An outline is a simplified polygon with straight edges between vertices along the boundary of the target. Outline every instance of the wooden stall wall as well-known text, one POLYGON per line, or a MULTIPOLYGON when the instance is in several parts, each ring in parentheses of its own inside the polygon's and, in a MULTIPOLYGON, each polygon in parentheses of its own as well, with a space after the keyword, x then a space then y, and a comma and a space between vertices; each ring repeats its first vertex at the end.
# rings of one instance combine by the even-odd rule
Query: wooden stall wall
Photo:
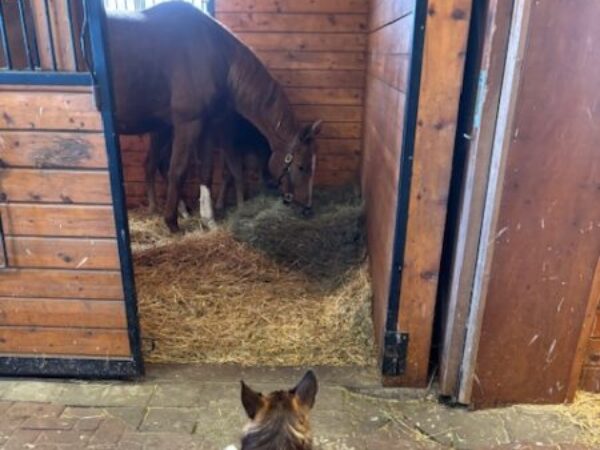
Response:
POLYGON ((44 356, 93 357, 121 359, 131 357, 115 229, 115 223, 102 120, 96 108, 92 88, 27 86, 4 86, 0 87, 0 210, 8 257, 0 271, 0 356, 44 356))
MULTIPOLYGON (((358 181, 361 156, 366 36, 369 0, 215 0, 216 18, 227 26, 244 42, 249 45, 286 89, 299 119, 306 122, 321 119, 325 120, 323 132, 319 140, 319 152, 316 179, 317 185, 339 185, 358 181)), ((147 138, 122 138, 122 145, 128 201, 131 207, 145 202, 142 164, 147 148, 147 138)), ((218 160, 214 178, 218 184, 221 168, 218 160)))
POLYGON ((364 149, 362 169, 362 189, 366 209, 370 270, 373 281, 374 307, 374 322, 377 340, 381 341, 384 331, 391 278, 391 270, 398 192, 404 118, 404 109, 408 87, 408 76, 411 54, 415 1, 403 1, 387 2, 372 0, 369 27, 369 40, 364 135, 364 149))
MULTIPOLYGON (((420 386, 427 382, 433 320, 457 117, 471 7, 471 0, 430 0, 428 4, 412 174, 408 212, 406 245, 401 268, 401 283, 398 331, 409 334, 407 371, 393 383, 420 386)), ((390 270, 393 250, 398 192, 400 156, 402 151, 404 111, 408 88, 408 76, 411 57, 415 1, 375 1, 371 2, 364 155, 362 182, 367 212, 368 237, 374 294, 374 319, 378 339, 382 338, 388 305, 391 274, 390 270)))
MULTIPOLYGON (((599 139, 600 107, 597 94, 600 90, 600 73, 592 62, 600 59, 600 46, 593 44, 599 40, 600 4, 594 0, 570 1, 549 0, 530 3, 525 51, 522 61, 519 85, 513 93, 516 103, 512 124, 506 129, 507 145, 496 219, 491 232, 493 249, 486 271, 488 282, 471 399, 476 407, 522 402, 560 403, 571 398, 579 381, 578 347, 590 328, 598 295, 591 287, 600 251, 600 177, 599 139)), ((588 356, 588 367, 598 363, 588 356)), ((591 347, 598 342, 594 337, 591 347)))

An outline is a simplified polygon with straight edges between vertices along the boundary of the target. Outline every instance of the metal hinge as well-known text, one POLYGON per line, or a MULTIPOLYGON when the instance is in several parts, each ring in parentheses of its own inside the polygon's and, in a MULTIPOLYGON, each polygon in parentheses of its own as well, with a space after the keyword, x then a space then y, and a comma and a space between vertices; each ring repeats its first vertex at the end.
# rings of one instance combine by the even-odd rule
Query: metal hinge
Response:
POLYGON ((387 331, 385 335, 384 344, 384 351, 382 365, 382 372, 384 376, 398 376, 404 374, 406 367, 406 361, 409 336, 407 333, 402 333, 391 331, 387 331))

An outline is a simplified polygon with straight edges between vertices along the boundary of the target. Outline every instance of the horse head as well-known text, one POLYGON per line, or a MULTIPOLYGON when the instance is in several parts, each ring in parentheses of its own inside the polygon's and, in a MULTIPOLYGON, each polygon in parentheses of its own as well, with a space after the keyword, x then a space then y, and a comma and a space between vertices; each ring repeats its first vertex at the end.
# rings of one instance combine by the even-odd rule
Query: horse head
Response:
POLYGON ((312 205, 313 183, 316 166, 316 159, 317 147, 316 138, 322 127, 322 121, 320 120, 302 127, 296 134, 284 152, 273 152, 269 162, 269 167, 272 174, 278 178, 286 203, 294 203, 302 207, 305 214, 311 213, 312 205))
POLYGON ((275 391, 267 395, 254 391, 242 381, 241 400, 246 413, 251 421, 247 427, 242 442, 242 450, 273 450, 287 449, 312 450, 312 442, 308 418, 308 414, 314 405, 318 387, 317 379, 313 371, 308 371, 295 387, 286 391, 275 391))

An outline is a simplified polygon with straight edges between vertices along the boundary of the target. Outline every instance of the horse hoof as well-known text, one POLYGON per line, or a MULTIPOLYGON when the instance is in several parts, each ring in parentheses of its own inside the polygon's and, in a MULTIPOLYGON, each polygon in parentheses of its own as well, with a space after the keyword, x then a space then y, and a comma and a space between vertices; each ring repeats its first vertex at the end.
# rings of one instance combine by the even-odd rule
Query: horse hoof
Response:
POLYGON ((217 224, 214 219, 210 219, 208 220, 202 220, 202 225, 209 231, 213 231, 217 229, 218 228, 217 224))
POLYGON ((169 219, 165 219, 165 222, 170 232, 174 234, 180 232, 180 229, 178 225, 176 220, 169 219))

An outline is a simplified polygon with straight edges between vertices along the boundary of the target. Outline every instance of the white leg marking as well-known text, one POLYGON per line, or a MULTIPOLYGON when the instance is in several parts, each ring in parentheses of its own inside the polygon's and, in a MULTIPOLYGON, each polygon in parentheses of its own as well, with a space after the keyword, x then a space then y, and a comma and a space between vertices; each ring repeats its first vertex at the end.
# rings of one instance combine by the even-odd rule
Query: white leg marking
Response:
POLYGON ((201 222, 204 226, 210 230, 214 230, 217 226, 214 219, 214 215, 212 206, 212 202, 209 188, 204 185, 200 185, 200 196, 199 200, 200 206, 200 214, 201 222))

